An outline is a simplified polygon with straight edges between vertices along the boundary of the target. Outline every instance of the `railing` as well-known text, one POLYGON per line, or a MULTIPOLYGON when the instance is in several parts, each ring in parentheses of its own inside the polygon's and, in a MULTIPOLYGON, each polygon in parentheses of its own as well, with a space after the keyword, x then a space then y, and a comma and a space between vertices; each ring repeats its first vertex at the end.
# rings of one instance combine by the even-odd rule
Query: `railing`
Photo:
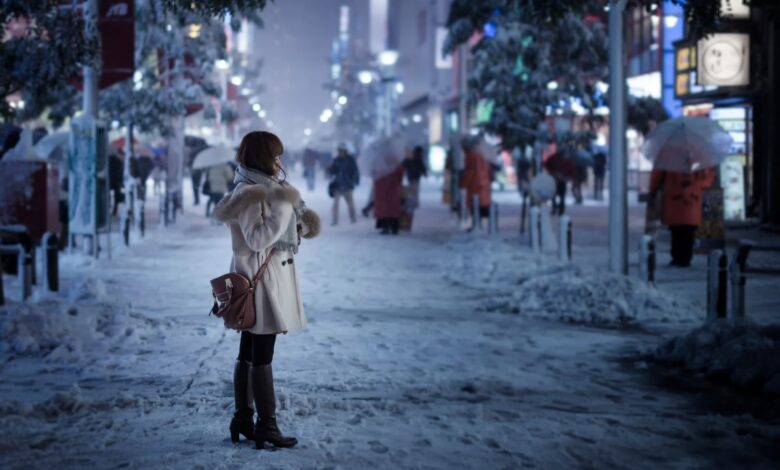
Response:
MULTIPOLYGON (((27 300, 32 294, 32 285, 37 284, 37 279, 35 267, 35 247, 29 234, 23 226, 0 226, 0 240, 6 243, 0 245, 0 255, 15 256, 17 263, 17 275, 21 280, 22 301, 27 300)), ((53 233, 46 233, 42 240, 41 246, 44 251, 44 260, 47 288, 52 291, 59 291, 58 248, 58 236, 53 233)), ((0 305, 4 304, 5 297, 2 276, 4 269, 0 257, 0 305)))
POLYGON ((761 267, 753 267, 748 264, 748 256, 753 251, 773 252, 780 253, 780 245, 761 245, 751 241, 744 240, 740 240, 737 250, 732 260, 729 271, 731 283, 732 297, 731 307, 733 316, 740 318, 745 317, 745 306, 747 274, 761 274, 780 275, 780 268, 773 267, 769 268, 761 267))

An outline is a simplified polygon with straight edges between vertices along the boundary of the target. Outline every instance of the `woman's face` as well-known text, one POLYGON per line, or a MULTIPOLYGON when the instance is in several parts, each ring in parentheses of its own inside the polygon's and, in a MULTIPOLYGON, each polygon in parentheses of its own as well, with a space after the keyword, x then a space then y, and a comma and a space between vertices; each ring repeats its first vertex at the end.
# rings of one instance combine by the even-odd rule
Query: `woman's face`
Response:
POLYGON ((273 169, 274 167, 274 175, 278 175, 281 171, 282 167, 281 159, 281 155, 279 155, 275 157, 274 162, 273 169))

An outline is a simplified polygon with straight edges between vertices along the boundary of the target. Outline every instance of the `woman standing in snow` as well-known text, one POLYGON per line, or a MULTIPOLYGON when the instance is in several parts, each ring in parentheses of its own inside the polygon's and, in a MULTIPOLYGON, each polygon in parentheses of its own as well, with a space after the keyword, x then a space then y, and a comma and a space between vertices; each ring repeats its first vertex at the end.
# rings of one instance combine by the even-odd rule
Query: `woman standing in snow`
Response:
POLYGON ((230 424, 231 439, 236 442, 241 434, 255 441, 257 448, 262 448, 267 441, 277 447, 293 447, 298 439, 282 435, 277 425, 275 411, 276 406, 271 363, 277 334, 297 331, 304 328, 306 324, 294 262, 301 237, 312 238, 319 234, 320 220, 316 213, 305 207, 297 190, 285 181, 280 159, 283 152, 283 144, 277 136, 268 132, 256 131, 248 134, 242 140, 235 160, 239 163, 235 177, 236 187, 223 198, 214 209, 214 217, 228 225, 231 233, 233 255, 230 272, 237 272, 251 279, 267 261, 267 270, 261 278, 255 293, 256 324, 250 329, 241 333, 239 353, 234 369, 235 414, 230 424), (252 397, 258 414, 257 422, 253 423, 252 397))

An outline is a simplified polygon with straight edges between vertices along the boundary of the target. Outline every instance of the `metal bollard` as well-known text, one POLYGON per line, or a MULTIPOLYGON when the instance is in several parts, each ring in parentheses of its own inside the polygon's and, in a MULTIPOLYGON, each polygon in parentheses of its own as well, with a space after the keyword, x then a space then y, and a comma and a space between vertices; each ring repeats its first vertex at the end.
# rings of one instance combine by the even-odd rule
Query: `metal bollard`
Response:
POLYGON ((4 268, 2 260, 2 257, 0 257, 0 305, 4 305, 4 301, 5 299, 4 294, 4 290, 3 279, 4 268))
POLYGON ((23 244, 16 244, 15 248, 17 252, 17 258, 18 268, 17 275, 20 277, 22 286, 22 301, 26 300, 31 296, 32 292, 31 276, 33 268, 32 263, 32 257, 23 244))
POLYGON ((731 313, 733 317, 742 318, 745 316, 745 291, 746 281, 745 270, 748 256, 752 245, 740 245, 730 267, 730 273, 732 300, 732 304, 731 313))
POLYGON ((523 194, 520 223, 520 227, 519 232, 522 236, 525 232, 525 227, 527 208, 527 201, 528 197, 524 194, 523 194))
POLYGON ((651 285, 655 283, 655 274, 657 265, 656 260, 656 244, 655 239, 651 237, 648 243, 647 248, 647 282, 651 285))
POLYGON ((532 250, 535 254, 541 252, 541 237, 540 208, 537 206, 532 206, 529 212, 529 220, 530 238, 532 250))
POLYGON ((58 236, 54 233, 49 232, 44 235, 42 242, 45 252, 45 257, 44 257, 47 287, 50 291, 57 292, 59 291, 59 282, 58 259, 59 254, 58 247, 58 236))
POLYGON ((708 258, 707 295, 707 319, 726 318, 727 282, 727 258, 722 250, 713 250, 710 254, 708 258))
POLYGON ((639 257, 639 269, 640 279, 644 280, 653 285, 655 278, 656 259, 655 246, 655 241, 652 235, 643 235, 640 240, 639 257))
POLYGON ((490 206, 489 213, 489 221, 488 230, 489 234, 498 234, 498 203, 492 202, 490 206))
POLYGON ((480 204, 479 195, 474 194, 472 198, 472 212, 473 224, 472 226, 474 229, 481 230, 482 226, 480 214, 480 204))
POLYGON ((465 189, 461 189, 459 193, 460 202, 459 205, 459 217, 462 222, 466 220, 467 216, 467 192, 465 189))
POLYGON ((560 217, 559 242, 559 257, 561 261, 570 262, 572 257, 572 226, 571 219, 567 214, 560 217))

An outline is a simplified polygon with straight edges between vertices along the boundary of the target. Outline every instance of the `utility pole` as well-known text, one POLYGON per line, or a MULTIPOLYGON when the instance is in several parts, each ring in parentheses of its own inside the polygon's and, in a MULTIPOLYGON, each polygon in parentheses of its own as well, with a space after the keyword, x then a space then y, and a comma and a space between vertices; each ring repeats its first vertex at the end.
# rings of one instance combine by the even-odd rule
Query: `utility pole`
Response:
POLYGON ((609 185, 609 256, 610 269, 613 273, 628 273, 627 227, 626 138, 626 115, 625 46, 623 30, 626 0, 611 0, 609 7, 609 55, 610 123, 609 140, 610 144, 609 167, 610 172, 609 185))
MULTIPOLYGON (((84 116, 97 120, 98 102, 98 71, 95 63, 90 63, 83 67, 83 74, 84 78, 83 89, 83 108, 84 116)), ((84 12, 85 26, 85 34, 87 38, 95 38, 98 34, 97 15, 98 17, 98 0, 86 0, 84 12)))

